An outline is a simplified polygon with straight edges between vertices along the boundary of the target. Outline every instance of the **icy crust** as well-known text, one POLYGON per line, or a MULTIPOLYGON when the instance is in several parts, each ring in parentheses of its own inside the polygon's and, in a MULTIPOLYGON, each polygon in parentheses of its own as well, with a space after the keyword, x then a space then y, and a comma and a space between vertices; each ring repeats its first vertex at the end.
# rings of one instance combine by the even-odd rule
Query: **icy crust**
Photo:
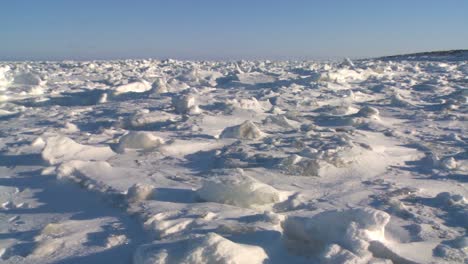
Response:
POLYGON ((80 144, 67 137, 63 136, 54 136, 46 139, 44 148, 41 153, 43 160, 52 165, 60 163, 65 161, 77 159, 80 160, 106 160, 115 155, 111 148, 107 146, 100 147, 85 145, 80 144))
POLYGON ((230 175, 215 176, 205 180, 201 188, 197 190, 197 194, 201 200, 206 201, 233 205, 243 207, 249 207, 259 205, 274 203, 280 201, 280 192, 274 188, 240 172, 230 175))
POLYGON ((229 240, 215 233, 209 233, 205 235, 194 236, 185 240, 172 242, 165 242, 143 245, 138 248, 133 259, 133 264, 169 264, 173 263, 196 264, 214 263, 225 264, 241 264, 248 263, 257 264, 264 263, 268 258, 265 252, 261 247, 236 243, 229 240))
POLYGON ((369 243, 375 240, 385 242, 385 227, 390 220, 390 216, 385 212, 369 208, 357 208, 353 209, 324 211, 310 217, 296 216, 289 216, 282 224, 283 230, 283 239, 287 247, 293 252, 303 255, 312 255, 320 258, 326 263, 366 263, 372 258, 372 254, 369 250, 369 243))

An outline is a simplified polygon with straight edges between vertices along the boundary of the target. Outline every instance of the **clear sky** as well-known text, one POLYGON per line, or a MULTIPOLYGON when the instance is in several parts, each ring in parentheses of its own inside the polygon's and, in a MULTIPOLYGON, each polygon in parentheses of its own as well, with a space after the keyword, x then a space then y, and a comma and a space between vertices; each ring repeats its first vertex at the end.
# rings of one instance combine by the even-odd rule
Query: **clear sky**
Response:
POLYGON ((219 59, 285 59, 355 57, 364 57, 423 51, 451 49, 468 49, 468 0, 258 0, 0 0, 0 60, 40 60, 142 58, 219 59))

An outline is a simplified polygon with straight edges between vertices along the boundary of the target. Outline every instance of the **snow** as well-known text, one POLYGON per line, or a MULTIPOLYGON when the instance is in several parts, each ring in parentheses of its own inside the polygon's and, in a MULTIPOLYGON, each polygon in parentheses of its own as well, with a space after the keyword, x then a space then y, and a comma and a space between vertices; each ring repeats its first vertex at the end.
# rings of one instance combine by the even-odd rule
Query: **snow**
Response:
POLYGON ((117 148, 120 152, 125 151, 125 149, 141 149, 146 150, 154 148, 159 146, 163 144, 164 140, 150 132, 140 131, 131 131, 120 138, 118 143, 117 148))
POLYGON ((176 113, 183 114, 190 113, 188 112, 195 113, 196 113, 200 110, 198 110, 196 105, 195 104, 195 97, 190 95, 182 95, 180 96, 176 96, 172 98, 172 103, 175 109, 176 113))
POLYGON ((228 138, 249 139, 258 139, 263 138, 265 134, 251 121, 250 120, 246 120, 246 121, 239 125, 225 128, 220 135, 220 138, 228 138))
POLYGON ((467 61, 457 57, 424 55, 426 59, 410 57, 319 62, 309 61, 205 61, 155 60, 36 62, 0 62, 0 263, 366 263, 466 263, 468 258, 466 229, 468 220, 467 93, 466 83, 467 61))
POLYGON ((41 153, 43 160, 52 165, 75 159, 82 160, 105 160, 111 157, 116 154, 107 146, 95 146, 83 145, 78 143, 67 137, 63 136, 53 136, 46 139, 45 146, 41 153))
POLYGON ((15 85, 27 85, 36 86, 41 85, 44 83, 43 82, 39 76, 35 74, 28 72, 23 72, 25 73, 21 73, 15 76, 13 81, 15 85))
POLYGON ((369 260, 371 256, 369 249, 369 242, 374 240, 381 241, 385 240, 385 227, 390 220, 390 216, 384 212, 368 208, 358 208, 338 211, 336 210, 325 211, 310 217, 295 216, 289 217, 282 223, 285 244, 293 251, 298 251, 299 254, 319 254, 325 252, 323 257, 327 259, 343 258, 347 259, 354 258, 365 260, 369 260))
POLYGON ((197 190, 198 196, 204 201, 221 203, 244 207, 250 207, 255 205, 259 205, 273 203, 280 201, 280 192, 272 187, 258 181, 257 180, 238 171, 233 173, 235 175, 228 175, 224 176, 212 177, 204 182, 201 188, 197 190))
POLYGON ((145 81, 135 81, 137 82, 132 82, 125 84, 120 85, 114 88, 114 92, 116 95, 133 92, 134 93, 142 93, 151 90, 152 87, 151 84, 145 81))
POLYGON ((126 195, 129 200, 133 202, 138 201, 142 201, 151 198, 152 195, 154 191, 154 186, 150 185, 140 184, 142 183, 136 183, 129 188, 126 195))
POLYGON ((163 244, 154 244, 144 245, 137 249, 134 259, 134 264, 142 264, 157 263, 161 264, 178 263, 196 264, 209 263, 227 263, 238 264, 247 263, 258 264, 263 263, 267 258, 265 251, 261 248, 257 246, 245 245, 235 243, 214 233, 208 233, 208 234, 167 245, 163 244))

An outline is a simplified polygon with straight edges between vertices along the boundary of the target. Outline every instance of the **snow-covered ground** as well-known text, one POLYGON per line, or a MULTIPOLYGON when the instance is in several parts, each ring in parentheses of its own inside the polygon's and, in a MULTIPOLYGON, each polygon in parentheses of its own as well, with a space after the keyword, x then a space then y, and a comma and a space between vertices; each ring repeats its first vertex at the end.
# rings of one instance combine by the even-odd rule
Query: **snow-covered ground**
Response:
POLYGON ((208 62, 139 60, 78 62, 0 62, 0 263, 382 263, 468 263, 468 132, 468 61, 447 59, 441 61, 369 60, 336 62, 208 62))

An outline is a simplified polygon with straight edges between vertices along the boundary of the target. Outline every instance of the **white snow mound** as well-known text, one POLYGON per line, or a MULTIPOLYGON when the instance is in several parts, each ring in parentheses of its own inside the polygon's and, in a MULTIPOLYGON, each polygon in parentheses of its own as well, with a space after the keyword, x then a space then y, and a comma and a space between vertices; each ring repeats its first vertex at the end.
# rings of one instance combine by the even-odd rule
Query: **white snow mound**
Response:
POLYGON ((243 123, 239 125, 225 128, 222 132, 220 136, 220 138, 228 138, 249 139, 259 139, 265 136, 265 133, 264 133, 251 121, 248 120, 243 123))
POLYGON ((358 113, 356 114, 357 116, 370 118, 373 117, 377 117, 379 116, 379 112, 376 108, 368 106, 364 106, 364 107, 360 109, 358 113))
POLYGON ((39 86, 44 84, 45 82, 37 75, 29 72, 25 72, 19 74, 14 77, 14 84, 19 85, 24 85, 39 86))
POLYGON ((172 104, 175 109, 176 112, 180 114, 193 113, 198 111, 198 108, 195 103, 195 97, 194 97, 190 95, 183 95, 179 96, 176 96, 172 98, 172 104))
POLYGON ((145 81, 136 81, 138 82, 133 82, 115 87, 114 92, 117 95, 125 93, 133 92, 136 93, 142 93, 148 91, 152 89, 152 85, 149 83, 145 81))
POLYGON ((62 163, 62 162, 72 160, 80 160, 89 161, 93 160, 97 161, 106 160, 115 155, 115 154, 108 146, 102 147, 83 145, 78 143, 67 137, 63 136, 54 136, 46 139, 46 143, 41 155, 43 159, 51 165, 62 163))
POLYGON ((331 259, 339 257, 336 255, 348 255, 350 253, 360 259, 369 259, 371 255, 368 249, 370 240, 384 241, 385 227, 390 220, 390 215, 384 212, 370 208, 353 208, 355 209, 325 211, 311 217, 297 216, 290 216, 282 223, 284 239, 286 245, 292 251, 302 255, 318 255, 322 254, 322 257, 331 259), (335 250, 338 248, 334 244, 338 245, 343 250, 335 250))
POLYGON ((132 202, 141 201, 146 200, 151 197, 154 191, 154 187, 155 186, 138 183, 133 185, 128 189, 126 196, 127 194, 127 199, 132 202))
POLYGON ((267 258, 265 251, 261 248, 257 246, 246 245, 235 243, 221 236, 214 233, 209 233, 199 237, 195 237, 180 241, 176 243, 168 244, 149 244, 140 246, 135 253, 133 261, 134 264, 166 264, 173 263, 196 264, 214 263, 225 264, 238 264, 251 263, 249 264, 263 263, 267 258))
POLYGON ((196 191, 198 195, 204 201, 220 203, 233 205, 241 207, 251 207, 255 205, 260 205, 274 203, 280 201, 280 192, 271 186, 263 183, 249 176, 241 174, 233 174, 235 175, 217 176, 205 181, 202 187, 196 191))
POLYGON ((143 149, 145 150, 154 148, 159 146, 163 144, 164 140, 150 132, 138 131, 131 131, 120 138, 118 144, 117 149, 119 152, 123 152, 127 149, 143 149))
POLYGON ((0 91, 4 89, 11 81, 10 75, 9 73, 11 69, 10 68, 10 67, 5 65, 0 67, 0 91))
POLYGON ((137 113, 132 116, 127 120, 126 121, 125 125, 128 127, 134 128, 138 128, 150 125, 161 123, 169 123, 175 121, 177 116, 173 114, 164 112, 157 113, 155 112, 151 112, 147 113, 137 113))

